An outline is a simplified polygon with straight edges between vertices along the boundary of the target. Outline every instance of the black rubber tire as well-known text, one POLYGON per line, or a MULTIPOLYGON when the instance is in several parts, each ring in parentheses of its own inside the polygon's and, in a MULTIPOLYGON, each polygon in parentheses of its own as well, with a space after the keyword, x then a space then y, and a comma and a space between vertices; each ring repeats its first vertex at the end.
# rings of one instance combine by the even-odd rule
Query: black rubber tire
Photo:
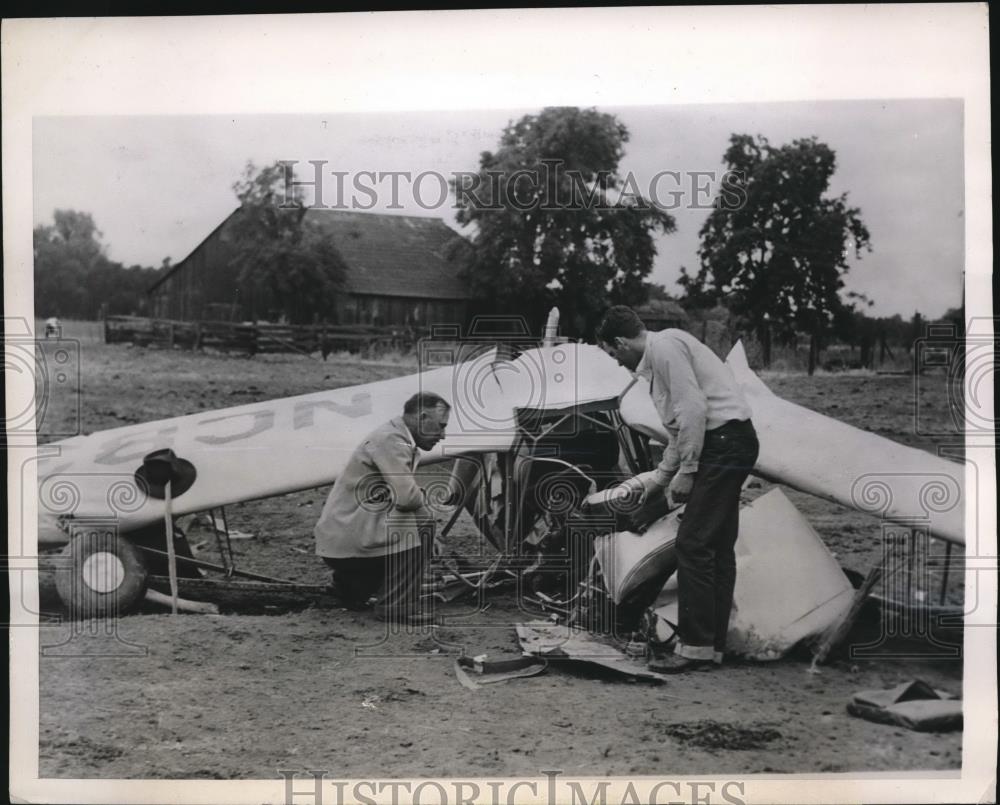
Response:
POLYGON ((61 599, 73 616, 83 618, 114 617, 128 613, 145 595, 147 584, 147 570, 139 551, 124 538, 109 532, 91 531, 78 534, 65 549, 56 576, 56 587, 61 599), (102 564, 96 563, 92 556, 107 554, 102 564))

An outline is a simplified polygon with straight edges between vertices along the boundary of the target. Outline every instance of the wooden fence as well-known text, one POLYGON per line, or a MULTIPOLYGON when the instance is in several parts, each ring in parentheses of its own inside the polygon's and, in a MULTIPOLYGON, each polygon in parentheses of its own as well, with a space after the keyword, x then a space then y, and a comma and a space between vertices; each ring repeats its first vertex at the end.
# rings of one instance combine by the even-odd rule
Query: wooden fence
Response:
POLYGON ((262 353, 321 353, 324 358, 330 353, 343 350, 357 352, 366 349, 410 349, 423 334, 419 330, 361 325, 290 325, 263 323, 236 323, 213 321, 182 321, 126 316, 111 316, 104 319, 104 338, 106 343, 132 343, 137 345, 194 350, 208 349, 252 355, 262 353))

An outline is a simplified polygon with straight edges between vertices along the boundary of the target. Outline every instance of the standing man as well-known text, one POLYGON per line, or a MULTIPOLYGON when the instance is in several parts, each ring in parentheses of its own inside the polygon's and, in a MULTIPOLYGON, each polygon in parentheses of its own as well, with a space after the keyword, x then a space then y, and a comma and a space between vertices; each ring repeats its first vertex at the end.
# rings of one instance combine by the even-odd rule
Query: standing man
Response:
POLYGON ((405 402, 402 417, 392 419, 368 435, 357 448, 328 496, 315 530, 317 552, 332 569, 333 585, 343 604, 360 608, 375 594, 375 615, 380 620, 417 625, 433 624, 433 618, 419 609, 423 572, 433 548, 434 520, 414 476, 421 450, 429 450, 444 438, 451 405, 436 394, 422 391, 405 402))
POLYGON ((751 411, 729 368, 706 346, 682 329, 648 332, 634 311, 622 305, 609 308, 597 330, 597 340, 602 349, 631 371, 648 381, 654 404, 670 438, 654 476, 655 487, 648 494, 665 494, 673 504, 687 503, 675 543, 678 562, 679 618, 675 653, 650 664, 652 670, 671 674, 722 662, 736 578, 735 543, 738 533, 740 490, 758 456, 758 440, 750 419, 751 411))

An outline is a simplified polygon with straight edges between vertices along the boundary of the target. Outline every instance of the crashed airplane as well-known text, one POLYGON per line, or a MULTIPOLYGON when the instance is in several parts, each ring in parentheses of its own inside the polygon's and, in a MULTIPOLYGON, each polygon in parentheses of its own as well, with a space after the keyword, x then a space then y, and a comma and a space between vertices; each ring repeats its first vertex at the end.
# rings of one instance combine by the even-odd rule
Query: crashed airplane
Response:
MULTIPOLYGON (((187 514, 224 511, 226 505, 334 484, 361 437, 400 412, 404 400, 417 391, 436 391, 453 405, 447 438, 421 457, 421 463, 454 462, 448 488, 428 489, 432 504, 459 488, 462 505, 451 510, 442 540, 463 510, 472 515, 478 528, 539 596, 572 621, 582 588, 596 588, 618 605, 647 580, 670 574, 679 511, 659 512, 653 521, 638 525, 618 483, 652 468, 667 437, 645 386, 595 345, 561 342, 550 334, 546 341, 509 358, 484 344, 423 343, 424 371, 411 376, 112 429, 40 446, 38 468, 40 551, 62 551, 59 591, 69 609, 92 614, 127 612, 145 595, 149 575, 161 575, 168 554, 191 575, 216 566, 194 556, 176 525, 173 540, 166 540, 167 522, 187 514), (194 466, 194 482, 168 502, 152 495, 137 473, 148 453, 167 448, 194 466), (566 554, 565 534, 553 553, 553 532, 586 524, 584 555, 566 560, 560 596, 545 591, 546 560, 566 554)), ((853 427, 776 397, 749 367, 741 344, 735 345, 727 361, 750 403, 761 447, 753 475, 895 522, 924 522, 934 537, 963 545, 964 466, 853 427)), ((735 652, 760 659, 778 657, 799 641, 828 631, 849 609, 854 590, 813 529, 777 487, 744 507, 737 546, 739 571, 729 642, 735 652), (782 589, 781 607, 773 606, 773 589, 782 589)), ((668 581, 658 602, 656 630, 669 629, 677 601, 668 581)))

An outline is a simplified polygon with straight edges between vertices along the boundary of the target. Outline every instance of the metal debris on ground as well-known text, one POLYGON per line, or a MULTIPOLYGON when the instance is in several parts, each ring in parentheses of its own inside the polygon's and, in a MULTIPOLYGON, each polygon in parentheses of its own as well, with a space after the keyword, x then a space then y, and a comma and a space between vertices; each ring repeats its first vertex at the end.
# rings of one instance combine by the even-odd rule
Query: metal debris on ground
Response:
POLYGON ((623 645, 619 645, 614 639, 550 621, 533 621, 516 625, 518 639, 524 653, 550 660, 574 661, 596 665, 631 678, 661 683, 668 681, 669 677, 649 670, 644 659, 632 658, 626 655, 623 645))
POLYGON ((541 674, 546 670, 547 664, 544 660, 529 656, 523 656, 511 659, 490 661, 486 659, 487 655, 479 655, 475 657, 458 657, 453 666, 459 682, 467 688, 475 690, 485 685, 509 681, 513 679, 526 678, 541 674))
POLYGON ((934 689, 922 680, 912 680, 890 689, 863 691, 853 695, 847 705, 847 711, 852 715, 879 723, 900 726, 916 731, 941 732, 961 729, 963 723, 962 700, 945 691, 934 689))

